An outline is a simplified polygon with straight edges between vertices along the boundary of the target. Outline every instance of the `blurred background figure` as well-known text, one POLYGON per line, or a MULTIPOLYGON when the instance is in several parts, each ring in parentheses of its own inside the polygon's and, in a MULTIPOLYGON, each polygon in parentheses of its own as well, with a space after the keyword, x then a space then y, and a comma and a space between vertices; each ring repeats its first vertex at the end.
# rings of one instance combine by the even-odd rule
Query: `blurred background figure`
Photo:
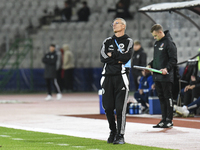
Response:
POLYGON ((61 11, 62 20, 65 21, 70 21, 71 19, 72 13, 72 9, 70 1, 65 1, 64 4, 65 4, 65 8, 61 11))
POLYGON ((143 107, 142 110, 143 113, 149 113, 149 106, 148 97, 151 96, 155 96, 157 95, 155 90, 154 85, 153 78, 150 72, 146 71, 142 71, 142 76, 140 80, 138 91, 137 90, 134 94, 134 98, 139 102, 137 103, 141 103, 143 107))
POLYGON ((52 98, 52 88, 51 90, 52 83, 52 81, 54 85, 56 90, 57 96, 57 100, 59 100, 63 97, 62 96, 59 86, 57 82, 56 75, 56 69, 57 59, 57 55, 55 51, 55 45, 53 44, 51 44, 49 48, 49 52, 43 57, 42 61, 45 65, 45 68, 44 77, 46 81, 48 96, 44 99, 47 100, 51 100, 52 98))
POLYGON ((128 0, 120 0, 116 5, 116 17, 115 15, 116 19, 118 17, 126 19, 132 19, 133 18, 129 11, 129 5, 130 1, 128 0))
POLYGON ((61 50, 59 46, 57 45, 56 44, 56 49, 55 49, 57 57, 56 68, 57 78, 56 76, 57 80, 57 81, 61 91, 63 90, 63 86, 64 86, 63 82, 62 71, 62 59, 63 55, 61 50))
POLYGON ((87 2, 85 1, 81 3, 84 5, 82 6, 84 7, 80 8, 77 14, 78 14, 78 21, 88 21, 89 19, 90 13, 90 9, 87 5, 87 2))
POLYGON ((73 85, 74 75, 73 77, 74 71, 74 57, 72 52, 71 52, 68 44, 64 44, 63 47, 64 52, 63 61, 62 69, 64 70, 64 85, 66 90, 70 92, 73 91, 73 85))
POLYGON ((134 48, 133 46, 134 52, 132 58, 132 66, 131 64, 133 78, 134 78, 135 91, 137 91, 139 85, 139 81, 142 75, 142 71, 138 69, 133 68, 134 65, 141 66, 146 66, 147 62, 146 64, 147 57, 146 52, 145 54, 144 50, 141 45, 140 41, 136 40, 135 42, 134 40, 134 48))

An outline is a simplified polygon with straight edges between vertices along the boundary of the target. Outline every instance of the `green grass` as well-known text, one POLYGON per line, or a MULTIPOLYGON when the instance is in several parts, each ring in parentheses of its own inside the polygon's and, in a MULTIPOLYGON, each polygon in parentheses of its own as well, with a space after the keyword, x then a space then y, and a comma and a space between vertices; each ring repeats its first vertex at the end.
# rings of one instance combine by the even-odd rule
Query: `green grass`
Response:
POLYGON ((77 149, 84 150, 90 150, 94 149, 105 150, 153 150, 164 150, 163 148, 159 148, 143 146, 129 144, 119 145, 107 144, 106 141, 97 140, 91 139, 74 137, 70 136, 61 135, 45 133, 29 131, 14 129, 2 127, 0 127, 0 150, 79 150, 77 149))

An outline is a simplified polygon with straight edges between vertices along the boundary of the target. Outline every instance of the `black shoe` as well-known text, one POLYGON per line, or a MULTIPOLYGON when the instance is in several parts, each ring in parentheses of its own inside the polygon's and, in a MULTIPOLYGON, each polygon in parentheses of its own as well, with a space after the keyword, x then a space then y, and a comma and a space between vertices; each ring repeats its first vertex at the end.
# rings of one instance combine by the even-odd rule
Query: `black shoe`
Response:
POLYGON ((152 127, 155 128, 163 128, 163 127, 165 123, 165 122, 166 121, 162 120, 156 125, 152 127))
POLYGON ((109 136, 107 140, 107 143, 113 143, 115 139, 116 133, 117 132, 113 132, 111 131, 109 136))
POLYGON ((116 137, 113 143, 114 144, 125 144, 124 138, 122 134, 118 134, 117 136, 116 134, 116 137))
POLYGON ((171 121, 167 121, 163 124, 165 125, 161 128, 173 128, 173 122, 171 121))

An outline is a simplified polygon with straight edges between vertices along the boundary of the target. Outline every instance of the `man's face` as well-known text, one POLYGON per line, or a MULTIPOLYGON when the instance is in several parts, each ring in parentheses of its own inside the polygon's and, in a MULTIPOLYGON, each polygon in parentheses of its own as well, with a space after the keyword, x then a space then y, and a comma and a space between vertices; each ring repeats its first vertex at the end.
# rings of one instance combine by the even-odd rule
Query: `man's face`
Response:
POLYGON ((134 48, 133 46, 134 51, 138 51, 141 47, 142 46, 138 44, 134 44, 134 48))
POLYGON ((124 29, 125 31, 125 25, 122 23, 120 19, 116 20, 115 20, 112 25, 113 25, 113 29, 114 33, 123 31, 124 29))
POLYGON ((154 38, 155 39, 158 41, 162 38, 162 31, 155 31, 155 29, 152 33, 152 35, 154 38))
POLYGON ((50 52, 54 52, 55 51, 55 47, 51 46, 49 48, 50 52))

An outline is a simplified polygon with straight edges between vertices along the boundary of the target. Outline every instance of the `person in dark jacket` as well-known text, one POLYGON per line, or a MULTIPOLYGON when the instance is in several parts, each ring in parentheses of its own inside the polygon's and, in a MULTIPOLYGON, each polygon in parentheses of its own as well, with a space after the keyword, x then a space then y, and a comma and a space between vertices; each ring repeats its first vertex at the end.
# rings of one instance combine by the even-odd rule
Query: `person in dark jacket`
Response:
POLYGON ((172 123, 173 115, 173 101, 172 88, 174 81, 174 67, 176 66, 177 62, 177 49, 175 44, 168 30, 167 31, 163 31, 162 25, 156 24, 152 26, 151 31, 153 37, 157 40, 154 45, 154 54, 153 59, 148 65, 148 67, 157 69, 163 72, 162 73, 162 74, 157 73, 153 73, 153 77, 155 84, 156 89, 159 99, 161 107, 162 116, 162 120, 155 126, 152 127, 157 128, 169 128, 173 127, 173 121, 172 123))
POLYGON ((87 2, 83 1, 85 2, 82 2, 83 6, 78 12, 78 21, 88 21, 89 19, 90 13, 90 9, 87 5, 87 2))
POLYGON ((56 77, 57 73, 56 71, 57 57, 55 50, 55 45, 53 44, 51 44, 49 48, 50 53, 49 51, 43 58, 42 61, 45 65, 44 77, 46 81, 47 86, 48 96, 44 99, 46 100, 50 100, 52 99, 51 82, 53 82, 56 90, 57 96, 57 100, 61 99, 62 97, 62 96, 59 85, 58 85, 56 77))
POLYGON ((200 98, 200 91, 199 93, 200 89, 200 77, 198 76, 196 77, 192 75, 191 77, 191 81, 189 85, 188 85, 184 88, 183 101, 185 106, 186 106, 197 99, 199 96, 200 98))
POLYGON ((109 125, 111 131, 109 137, 107 141, 108 143, 119 144, 124 144, 124 138, 126 118, 126 110, 128 98, 129 84, 128 76, 131 65, 126 63, 130 61, 132 53, 133 41, 129 36, 125 34, 126 25, 126 21, 121 18, 116 18, 112 24, 115 35, 104 40, 101 50, 100 58, 102 63, 104 63, 102 74, 101 82, 102 90, 102 99, 103 107, 105 110, 109 125), (117 119, 117 126, 116 126, 114 110, 116 109, 117 119))
POLYGON ((140 41, 136 41, 138 40, 134 41, 134 47, 133 45, 134 52, 132 58, 132 62, 131 67, 133 79, 134 80, 135 90, 136 92, 138 89, 139 83, 140 77, 141 79, 142 74, 141 70, 133 68, 134 65, 141 66, 145 66, 147 65, 146 60, 147 62, 147 56, 142 47, 140 41))
POLYGON ((70 21, 71 19, 72 13, 72 9, 70 3, 67 1, 65 1, 65 7, 61 12, 63 22, 64 21, 70 21))

